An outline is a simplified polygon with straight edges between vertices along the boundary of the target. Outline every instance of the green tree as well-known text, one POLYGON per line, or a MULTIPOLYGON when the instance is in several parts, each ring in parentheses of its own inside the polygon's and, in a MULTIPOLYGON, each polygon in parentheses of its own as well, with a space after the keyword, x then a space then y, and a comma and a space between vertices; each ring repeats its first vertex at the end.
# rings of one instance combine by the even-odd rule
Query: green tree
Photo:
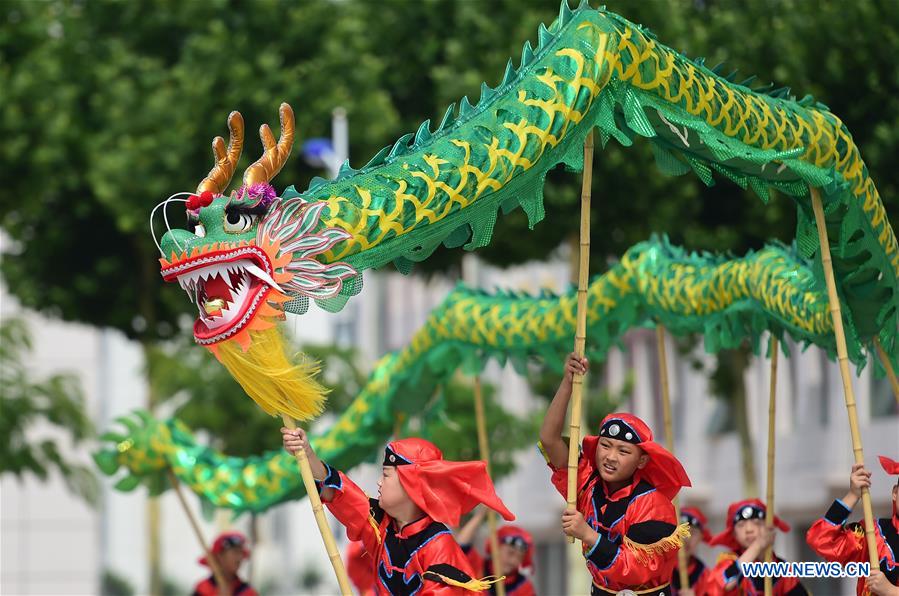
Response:
MULTIPOLYGON (((227 112, 240 107, 251 127, 274 119, 279 101, 288 100, 296 104, 298 129, 314 136, 326 130, 332 106, 344 104, 371 137, 391 137, 396 114, 377 84, 382 68, 358 46, 367 42, 360 26, 351 43, 336 28, 342 21, 343 5, 325 2, 291 4, 269 0, 246 5, 238 1, 73 2, 62 0, 37 3, 20 0, 0 5, 0 86, 4 91, 0 125, 5 141, 0 149, 0 223, 16 248, 4 255, 0 269, 8 287, 24 305, 64 319, 118 329, 141 344, 150 367, 156 342, 176 336, 179 316, 189 311, 190 303, 170 287, 163 290, 156 260, 158 255, 146 224, 151 208, 177 190, 192 190, 210 167, 209 139, 223 132, 227 112)), ((157 508, 151 500, 148 513, 151 526, 150 561, 158 561, 157 508)), ((281 179, 300 182, 313 173, 295 158, 281 179)), ((155 381, 165 375, 148 371, 148 407, 152 411, 162 397, 155 381)), ((158 566, 152 564, 150 591, 158 594, 163 586, 158 566)), ((262 147, 248 139, 244 165, 255 159, 262 147)))
POLYGON ((33 347, 25 321, 17 318, 5 318, 0 325, 0 386, 2 390, 2 414, 0 418, 0 436, 5 437, 0 443, 0 473, 13 475, 20 479, 31 475, 45 482, 53 472, 62 477, 72 492, 91 504, 97 503, 98 491, 97 480, 91 469, 67 455, 69 444, 76 446, 93 436, 93 427, 84 407, 84 398, 78 379, 70 373, 57 374, 36 380, 28 370, 28 364, 33 347))

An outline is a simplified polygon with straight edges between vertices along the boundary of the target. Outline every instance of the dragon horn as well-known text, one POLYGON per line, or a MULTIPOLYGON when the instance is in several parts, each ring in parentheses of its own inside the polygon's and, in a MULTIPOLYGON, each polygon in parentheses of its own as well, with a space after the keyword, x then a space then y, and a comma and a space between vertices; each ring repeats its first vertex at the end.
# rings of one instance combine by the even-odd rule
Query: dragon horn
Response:
POLYGON ((229 137, 229 142, 226 150, 223 138, 218 136, 214 139, 212 145, 216 163, 207 176, 197 187, 198 194, 208 190, 216 194, 222 193, 227 187, 234 173, 243 148, 244 136, 244 122, 240 112, 234 111, 228 117, 229 137))
POLYGON ((295 123, 293 109, 286 103, 282 103, 280 107, 280 139, 276 144, 274 137, 268 125, 264 124, 260 127, 260 135, 264 148, 264 153, 259 159, 246 169, 243 179, 245 187, 258 183, 269 182, 281 169, 286 162, 291 150, 294 141, 295 123))

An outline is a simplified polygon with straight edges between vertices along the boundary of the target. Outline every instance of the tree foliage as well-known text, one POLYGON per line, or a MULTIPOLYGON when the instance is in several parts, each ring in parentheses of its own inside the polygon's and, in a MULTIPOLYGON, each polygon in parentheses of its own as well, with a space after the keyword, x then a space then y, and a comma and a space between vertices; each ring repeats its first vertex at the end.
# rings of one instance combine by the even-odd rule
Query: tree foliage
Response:
POLYGON ((67 452, 70 446, 77 445, 93 436, 93 426, 85 410, 83 394, 77 378, 69 373, 51 375, 37 380, 28 368, 32 347, 30 335, 25 323, 22 319, 6 317, 0 324, 0 386, 2 390, 2 414, 0 420, 0 473, 13 475, 20 479, 31 475, 45 482, 53 472, 60 475, 71 490, 91 504, 95 503, 98 495, 97 481, 91 469, 72 458, 67 452))

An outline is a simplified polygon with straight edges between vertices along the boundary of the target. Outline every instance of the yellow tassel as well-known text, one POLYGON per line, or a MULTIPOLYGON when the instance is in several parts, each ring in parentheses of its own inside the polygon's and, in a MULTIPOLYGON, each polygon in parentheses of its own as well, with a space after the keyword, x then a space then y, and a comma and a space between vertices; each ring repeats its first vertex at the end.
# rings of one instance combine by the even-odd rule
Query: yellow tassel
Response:
POLYGON ((672 550, 679 549, 690 535, 689 523, 682 523, 676 527, 675 531, 671 535, 651 544, 641 544, 634 541, 625 536, 624 541, 625 546, 635 553, 640 563, 647 563, 652 556, 672 550))
POLYGON ((489 576, 479 579, 472 578, 466 582, 461 582, 432 571, 427 571, 425 575, 433 576, 437 578, 443 583, 450 586, 457 587, 472 591, 479 592, 485 591, 489 589, 491 585, 505 580, 505 576, 495 577, 497 576, 489 576))
POLYGON ((538 441, 537 444, 538 449, 541 454, 544 458, 547 464, 551 462, 546 451, 542 443, 542 441, 538 441))
POLYGON ((253 400, 267 413, 274 416, 284 414, 301 421, 312 419, 321 413, 325 403, 326 389, 314 378, 319 369, 316 362, 302 358, 297 365, 288 360, 284 338, 277 328, 272 327, 264 330, 251 332, 251 342, 245 352, 236 341, 231 340, 218 344, 216 354, 219 360, 253 400))
POLYGON ((726 560, 729 561, 736 561, 738 558, 736 554, 732 552, 723 552, 718 555, 716 565, 726 560))
POLYGON ((369 524, 371 525, 373 529, 379 545, 382 543, 381 530, 380 526, 374 518, 370 515, 368 519, 369 524))

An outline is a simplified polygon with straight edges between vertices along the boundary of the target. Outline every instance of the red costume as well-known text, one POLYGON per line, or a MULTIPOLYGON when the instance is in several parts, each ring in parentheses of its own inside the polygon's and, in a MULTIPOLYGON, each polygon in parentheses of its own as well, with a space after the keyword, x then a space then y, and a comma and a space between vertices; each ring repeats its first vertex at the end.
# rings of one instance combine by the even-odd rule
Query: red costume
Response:
POLYGON ((374 572, 373 558, 365 549, 361 542, 353 541, 348 544, 345 557, 347 570, 350 580, 361 596, 370 596, 374 594, 374 587, 376 579, 374 572))
MULTIPOLYGON (((684 507, 680 513, 682 522, 689 524, 691 533, 695 531, 701 532, 703 543, 709 544, 712 537, 707 526, 707 519, 701 511, 695 507, 684 507)), ((702 560, 695 556, 691 556, 688 562, 688 574, 689 586, 694 587, 698 585, 704 578, 708 571, 707 567, 702 560)), ((676 567, 672 575, 673 594, 678 594, 681 587, 679 569, 676 567)))
MULTIPOLYGON (((735 538, 734 527, 737 522, 755 519, 765 520, 766 508, 763 502, 757 499, 747 499, 730 505, 727 514, 727 528, 709 541, 711 546, 724 546, 732 552, 720 554, 715 567, 707 572, 694 588, 697 594, 716 596, 727 594, 743 596, 756 596, 764 594, 764 578, 760 577, 749 578, 743 576, 737 559, 744 551, 735 538)), ((795 577, 774 577, 773 582, 773 596, 797 596, 810 594, 795 577)), ((791 526, 775 515, 774 526, 784 532, 788 532, 791 526)), ((784 561, 775 554, 773 561, 784 561)))
POLYGON ((405 595, 428 596, 478 592, 488 588, 489 582, 476 579, 467 559, 446 524, 457 525, 461 516, 481 502, 509 520, 515 519, 498 497, 487 473, 485 462, 452 462, 443 460, 441 451, 430 442, 415 437, 392 442, 387 446, 383 466, 395 466, 401 485, 410 498, 424 513, 423 517, 400 528, 380 507, 377 499, 371 499, 345 475, 326 465, 327 476, 320 486, 334 489, 335 494, 326 504, 331 513, 346 527, 348 539, 362 542, 366 551, 372 554, 372 570, 376 578, 374 593, 378 595, 405 595))
MULTIPOLYGON (((846 523, 851 511, 838 498, 831 506, 823 518, 816 521, 807 532, 806 539, 811 548, 825 560, 845 564, 851 562, 868 562, 869 558, 863 523, 857 522, 850 524, 846 523)), ((893 513, 891 517, 878 519, 875 524, 875 537, 880 570, 893 585, 899 586, 899 563, 896 558, 899 554, 899 511, 894 501, 893 513)), ((899 463, 881 455, 880 461, 883 468, 889 475, 899 475, 899 463)), ((860 596, 866 593, 865 579, 860 577, 857 584, 856 593, 860 596)))
MULTIPOLYGON (((602 422, 598 436, 585 436, 578 465, 578 485, 577 509, 600 537, 589 551, 584 544, 584 553, 593 582, 592 594, 614 594, 620 590, 651 591, 655 595, 671 595, 670 579, 677 564, 677 551, 688 532, 686 525, 679 526, 671 500, 682 487, 691 485, 681 463, 669 452, 653 441, 652 433, 644 422, 632 414, 617 413, 608 415, 602 422), (647 465, 636 471, 629 485, 609 495, 596 467, 596 452, 601 438, 617 439, 637 445, 649 458, 647 465)), ((564 497, 567 492, 567 468, 556 468, 550 463, 553 484, 564 497)))
MULTIPOLYGON (((535 596, 534 586, 529 577, 533 572, 533 540, 530 534, 517 526, 505 525, 496 532, 499 545, 507 544, 520 549, 524 552, 523 560, 518 570, 506 575, 504 582, 505 589, 507 596, 535 596)), ((470 563, 475 572, 487 576, 494 575, 491 557, 485 558, 471 545, 462 545, 462 549, 468 557, 470 563)), ((484 547, 484 553, 492 553, 489 538, 484 547)), ((491 584, 489 594, 496 594, 496 588, 491 584)))
MULTIPOLYGON (((246 538, 240 532, 226 532, 221 534, 215 539, 211 551, 213 555, 217 555, 230 548, 242 548, 243 558, 248 558, 250 553, 246 545, 246 538)), ((194 588, 191 596, 218 596, 219 592, 214 574, 198 583, 194 588)), ((230 589, 231 596, 258 596, 256 591, 247 583, 236 576, 231 582, 230 589)), ((210 566, 207 558, 204 556, 199 559, 199 563, 206 566, 210 566)))

